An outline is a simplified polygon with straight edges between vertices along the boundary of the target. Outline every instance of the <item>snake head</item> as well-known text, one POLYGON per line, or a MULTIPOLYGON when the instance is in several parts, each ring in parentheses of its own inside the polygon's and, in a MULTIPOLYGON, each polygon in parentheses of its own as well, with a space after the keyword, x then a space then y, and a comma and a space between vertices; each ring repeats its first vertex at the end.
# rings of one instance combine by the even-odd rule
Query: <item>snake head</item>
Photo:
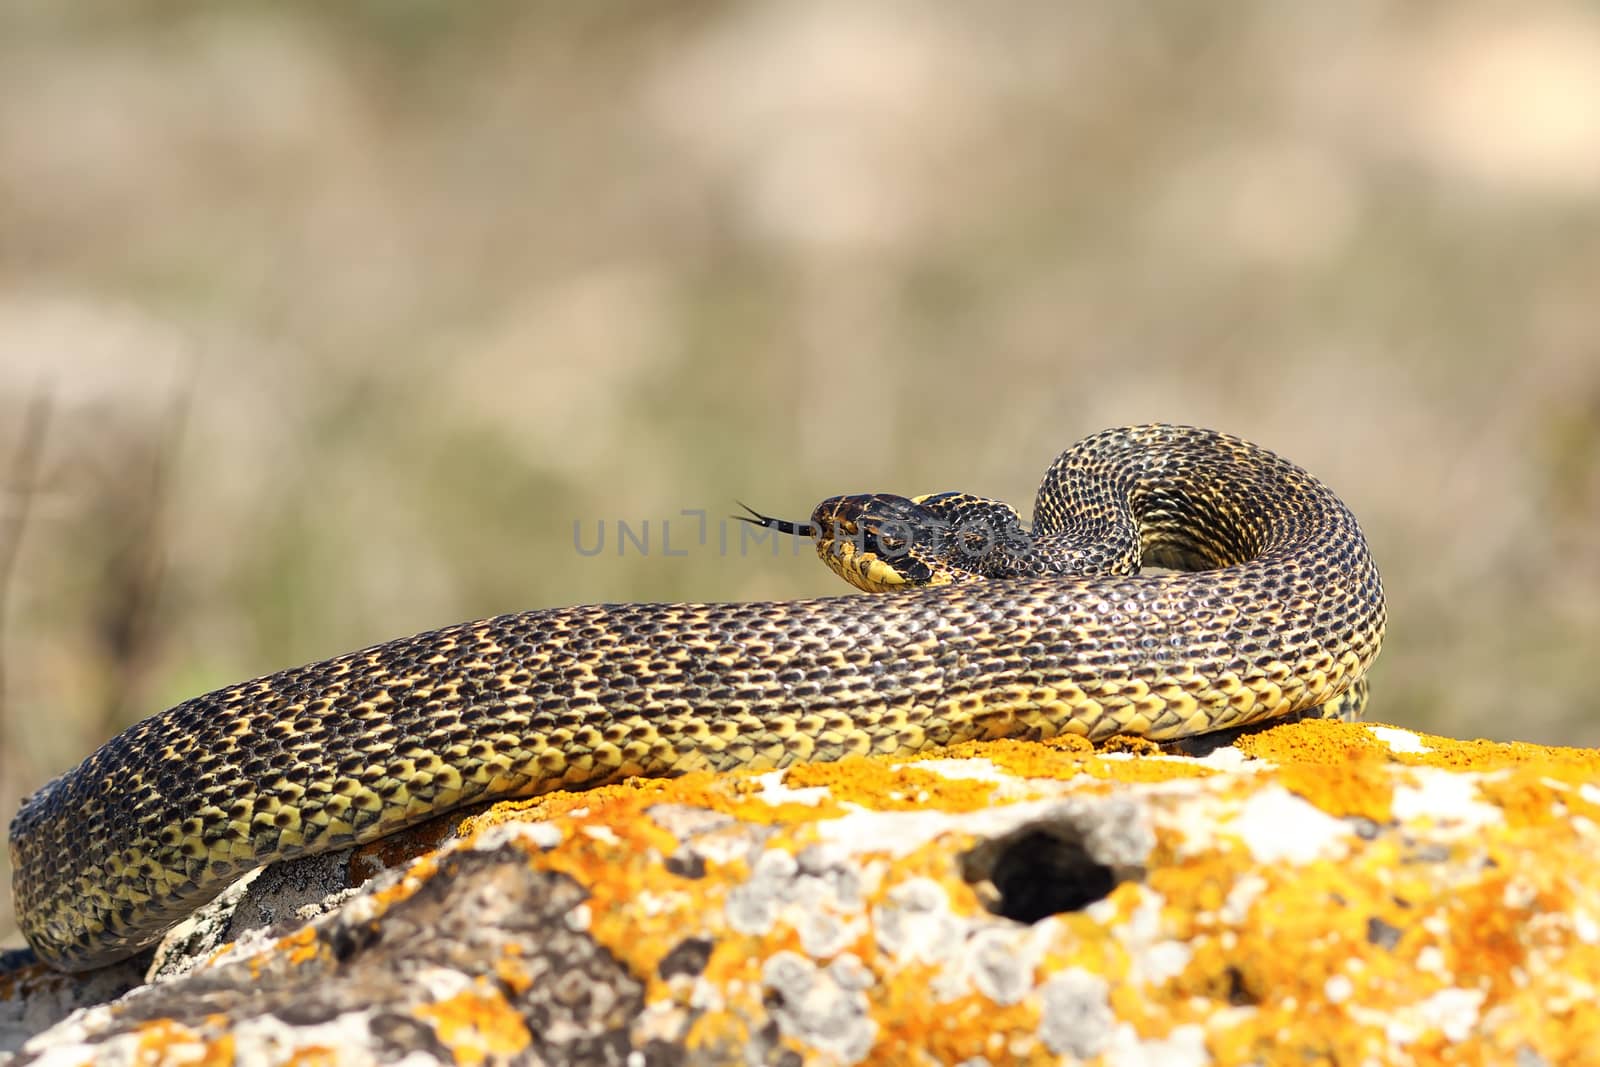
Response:
POLYGON ((813 538, 821 561, 851 585, 868 593, 942 585, 1012 575, 1005 563, 1020 545, 1030 543, 1015 510, 1004 503, 960 493, 941 493, 912 498, 880 493, 830 497, 819 504, 806 524, 771 518, 747 508, 753 517, 744 520, 778 531, 813 538))

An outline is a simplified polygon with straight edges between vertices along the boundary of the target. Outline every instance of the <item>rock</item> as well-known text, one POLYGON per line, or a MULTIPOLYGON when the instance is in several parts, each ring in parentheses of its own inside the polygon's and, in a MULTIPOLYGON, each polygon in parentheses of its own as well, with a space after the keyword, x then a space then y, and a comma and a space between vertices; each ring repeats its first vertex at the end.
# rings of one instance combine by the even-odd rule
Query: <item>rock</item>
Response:
MULTIPOLYGON (((156 980, 32 1034, 13 1063, 160 1059, 276 1063, 337 1053, 341 1062, 590 1063, 1001 1063, 1018 1061, 1189 1064, 1291 1062, 1579 1062, 1600 1046, 1593 991, 1600 978, 1600 786, 1600 756, 1589 751, 1450 740, 1374 725, 1306 721, 1249 734, 1202 757, 1164 754, 1148 743, 1126 740, 1097 753, 1082 741, 978 743, 913 761, 856 760, 760 774, 694 775, 512 802, 449 824, 455 839, 422 838, 410 863, 384 843, 391 870, 320 903, 335 871, 363 860, 313 860, 314 877, 287 865, 236 895, 230 946, 183 953, 168 945, 156 980)), ((130 978, 48 976, 34 967, 0 979, 0 1035, 36 1031, 64 1006, 118 996, 130 978)))

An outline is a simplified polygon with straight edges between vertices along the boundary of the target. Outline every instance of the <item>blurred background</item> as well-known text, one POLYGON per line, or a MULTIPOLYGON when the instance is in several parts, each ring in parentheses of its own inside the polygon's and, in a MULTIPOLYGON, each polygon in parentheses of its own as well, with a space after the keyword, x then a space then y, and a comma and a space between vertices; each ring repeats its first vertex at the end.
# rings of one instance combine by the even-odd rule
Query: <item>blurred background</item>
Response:
POLYGON ((445 0, 210 5, 0 0, 0 817, 131 720, 218 685, 464 618, 586 600, 782 598, 843 590, 809 554, 719 551, 717 521, 739 500, 796 519, 834 492, 966 489, 1027 504, 1050 458, 1086 432, 1162 419, 1227 429, 1283 452, 1336 487, 1364 523, 1384 573, 1392 607, 1370 718, 1454 735, 1600 744, 1600 9, 1591 3, 1085 4, 819 0, 450 4, 445 0), (650 551, 616 540, 618 520, 651 531, 650 551), (707 544, 686 509, 710 514, 707 544))

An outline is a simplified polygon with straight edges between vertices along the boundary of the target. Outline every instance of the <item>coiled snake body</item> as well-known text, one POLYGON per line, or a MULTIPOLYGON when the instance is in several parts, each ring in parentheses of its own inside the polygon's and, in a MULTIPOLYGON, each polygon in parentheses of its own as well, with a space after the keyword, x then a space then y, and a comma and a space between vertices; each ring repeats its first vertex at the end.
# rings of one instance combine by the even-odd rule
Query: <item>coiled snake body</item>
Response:
POLYGON ((1291 463, 1234 437, 1183 427, 1147 426, 1100 432, 1065 451, 1046 475, 1036 503, 1033 537, 1050 551, 1038 577, 925 586, 896 593, 768 603, 595 605, 539 610, 451 626, 217 690, 139 722, 24 802, 10 829, 16 903, 22 929, 39 956, 61 969, 84 970, 131 955, 243 872, 267 862, 367 841, 470 802, 653 775, 901 753, 977 738, 1131 734, 1173 739, 1333 705, 1357 683, 1377 653, 1386 617, 1378 574, 1352 514, 1326 487, 1291 463), (1137 576, 1140 562, 1210 570, 1137 576))

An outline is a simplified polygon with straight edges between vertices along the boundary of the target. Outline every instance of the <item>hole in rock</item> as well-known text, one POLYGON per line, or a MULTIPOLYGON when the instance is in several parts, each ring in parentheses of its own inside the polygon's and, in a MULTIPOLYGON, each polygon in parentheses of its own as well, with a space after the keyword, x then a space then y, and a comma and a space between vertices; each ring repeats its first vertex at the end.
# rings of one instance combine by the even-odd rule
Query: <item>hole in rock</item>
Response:
POLYGON ((962 877, 976 888, 990 912, 1024 923, 1033 923, 1051 915, 1075 911, 1107 896, 1118 882, 1137 876, 1137 872, 1123 871, 1096 860, 1086 845, 1082 830, 1069 821, 1031 822, 1003 837, 987 840, 962 857, 962 877))

